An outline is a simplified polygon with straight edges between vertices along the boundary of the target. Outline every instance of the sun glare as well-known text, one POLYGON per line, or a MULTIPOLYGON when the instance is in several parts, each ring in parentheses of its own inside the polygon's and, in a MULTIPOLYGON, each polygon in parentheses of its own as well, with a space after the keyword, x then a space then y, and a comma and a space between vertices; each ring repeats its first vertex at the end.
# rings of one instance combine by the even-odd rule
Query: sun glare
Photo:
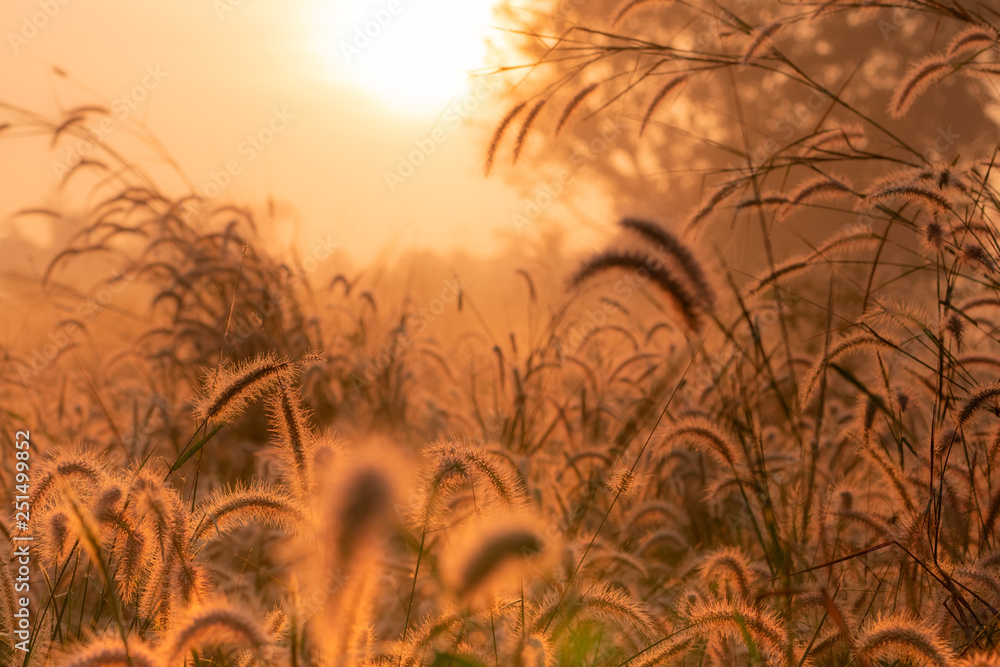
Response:
POLYGON ((415 112, 438 110, 461 90, 470 71, 482 67, 486 49, 484 41, 491 22, 491 8, 496 0, 466 0, 462 2, 439 0, 364 0, 350 3, 332 2, 321 12, 316 43, 321 54, 335 69, 335 75, 369 92, 387 105, 415 112))

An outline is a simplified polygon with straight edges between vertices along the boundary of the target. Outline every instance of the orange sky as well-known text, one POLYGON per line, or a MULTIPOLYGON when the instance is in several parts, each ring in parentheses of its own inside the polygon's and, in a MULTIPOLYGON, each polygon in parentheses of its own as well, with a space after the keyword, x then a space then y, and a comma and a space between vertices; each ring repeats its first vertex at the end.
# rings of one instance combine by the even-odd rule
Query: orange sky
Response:
MULTIPOLYGON (((497 174, 488 180, 482 176, 483 128, 492 128, 510 104, 489 94, 481 82, 464 88, 458 70, 481 66, 480 34, 473 26, 491 21, 487 1, 393 0, 354 2, 235 0, 132 3, 108 0, 6 0, 0 18, 5 42, 0 50, 4 101, 49 113, 81 103, 116 103, 122 114, 110 131, 117 132, 135 120, 146 124, 177 160, 198 191, 237 203, 263 202, 269 195, 292 206, 300 220, 299 249, 331 238, 362 261, 383 248, 418 245, 486 253, 497 244, 496 227, 512 230, 510 217, 524 202, 497 174), (432 149, 410 177, 387 184, 386 172, 400 173, 401 160, 432 149), (375 36, 366 44, 356 31, 367 28, 375 36), (69 80, 53 75, 53 65, 67 71, 69 80)), ((46 144, 6 139, 0 142, 0 178, 6 184, 0 232, 25 234, 5 220, 13 209, 45 203, 55 189, 54 163, 70 159, 71 142, 48 152, 46 144)))

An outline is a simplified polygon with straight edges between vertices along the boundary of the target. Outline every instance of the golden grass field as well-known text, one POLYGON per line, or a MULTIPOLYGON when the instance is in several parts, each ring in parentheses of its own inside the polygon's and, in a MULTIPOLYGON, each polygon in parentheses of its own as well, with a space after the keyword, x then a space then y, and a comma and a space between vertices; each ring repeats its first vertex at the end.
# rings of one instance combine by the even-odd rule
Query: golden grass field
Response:
MULTIPOLYGON (((533 168, 571 162, 583 145, 596 155, 602 119, 619 114, 624 149, 637 163, 607 176, 624 214, 604 247, 581 253, 564 251, 558 236, 484 260, 456 259, 451 272, 432 254, 356 267, 341 253, 275 257, 260 239, 269 211, 207 204, 192 194, 169 194, 126 156, 108 150, 65 173, 66 183, 88 178, 85 212, 37 274, 5 272, 6 288, 37 290, 34 344, 2 347, 0 489, 31 518, 4 515, 0 595, 0 664, 76 667, 279 666, 402 666, 913 665, 983 667, 1000 664, 1000 381, 1000 200, 995 172, 1000 5, 966 0, 632 1, 616 7, 563 3, 568 13, 536 14, 509 37, 529 66, 508 68, 508 112, 482 141, 485 172, 530 180, 533 168), (659 208, 639 203, 648 173, 671 171, 659 208)), ((5 132, 41 132, 57 143, 84 132, 106 112, 92 107, 49 118, 5 103, 5 132)), ((59 207, 40 206, 21 215, 65 219, 59 207)))

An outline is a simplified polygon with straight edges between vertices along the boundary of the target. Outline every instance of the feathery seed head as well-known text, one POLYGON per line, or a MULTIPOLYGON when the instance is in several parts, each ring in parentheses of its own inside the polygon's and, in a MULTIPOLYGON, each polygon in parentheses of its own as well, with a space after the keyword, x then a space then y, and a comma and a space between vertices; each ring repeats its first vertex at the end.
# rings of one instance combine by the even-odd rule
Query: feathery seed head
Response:
POLYGON ((750 34, 750 41, 745 49, 744 53, 741 60, 743 64, 747 64, 766 48, 772 46, 771 39, 783 26, 783 22, 775 21, 759 27, 750 34))
POLYGON ((953 58, 973 50, 984 49, 991 47, 997 43, 997 34, 992 28, 980 26, 972 26, 960 32, 950 41, 946 51, 947 58, 953 58))
POLYGON ((239 415, 249 402, 268 391, 281 382, 290 380, 296 374, 296 367, 290 360, 277 358, 272 354, 268 353, 251 360, 240 363, 234 369, 224 364, 207 375, 204 393, 195 401, 195 418, 215 424, 225 423, 239 415))
POLYGON ((484 174, 488 177, 491 170, 502 138, 506 129, 523 108, 527 105, 527 101, 523 101, 513 107, 500 122, 495 130, 488 147, 484 168, 484 174))
POLYGON ((749 599, 756 576, 750 566, 747 556, 737 547, 725 547, 707 555, 701 566, 701 579, 710 586, 720 583, 724 586, 730 583, 734 585, 736 593, 743 599, 749 599))
POLYGON ((537 522, 523 516, 487 516, 467 528, 457 540, 453 551, 443 553, 443 571, 450 574, 452 590, 460 597, 467 597, 478 591, 490 589, 502 583, 503 575, 512 569, 524 573, 528 567, 535 569, 543 566, 549 560, 544 557, 555 552, 551 544, 547 543, 537 522))
POLYGON ((555 133, 558 134, 576 109, 578 108, 587 97, 597 89, 598 85, 597 82, 586 86, 577 93, 567 104, 559 118, 556 128, 555 133))
POLYGON ((357 555, 377 545, 389 534, 396 519, 395 510, 402 491, 404 474, 399 465, 400 453, 378 452, 381 447, 370 442, 375 446, 367 452, 339 461, 329 475, 328 490, 321 518, 321 531, 327 551, 337 566, 347 568, 353 564, 357 555))
POLYGON ((161 667, 163 663, 159 661, 147 645, 138 638, 133 637, 128 640, 127 648, 120 640, 112 641, 99 641, 74 652, 73 656, 63 662, 59 663, 60 667, 161 667))
POLYGON ((607 251, 593 257, 582 265, 569 282, 575 287, 594 276, 613 269, 622 269, 631 270, 639 280, 652 280, 669 298, 686 327, 691 331, 698 331, 701 327, 701 307, 709 304, 701 304, 693 297, 689 288, 670 271, 651 257, 628 252, 607 251))
POLYGON ((861 627, 856 640, 856 650, 864 656, 883 660, 894 654, 899 656, 908 658, 918 664, 933 667, 950 667, 954 658, 954 652, 937 635, 936 629, 928 625, 927 621, 919 621, 904 615, 897 615, 868 621, 861 627))
POLYGON ((642 136, 655 111, 668 94, 686 81, 690 77, 686 72, 672 77, 656 92, 647 108, 642 120, 639 134, 642 136))
POLYGON ((994 382, 989 384, 981 385, 970 394, 955 412, 954 417, 957 426, 960 430, 971 421, 974 414, 978 411, 992 406, 993 412, 1000 415, 1000 410, 996 405, 996 401, 1000 394, 1000 382, 994 382))
POLYGON ((897 120, 903 117, 912 106, 916 98, 944 76, 952 65, 946 58, 938 54, 932 54, 915 63, 898 83, 888 107, 890 117, 897 120))
POLYGON ((197 605, 185 612, 183 616, 171 624, 171 628, 161 641, 158 652, 164 665, 169 666, 177 664, 190 648, 209 644, 230 643, 245 648, 258 649, 268 644, 268 637, 258 625, 251 615, 224 601, 216 601, 202 605, 197 605))

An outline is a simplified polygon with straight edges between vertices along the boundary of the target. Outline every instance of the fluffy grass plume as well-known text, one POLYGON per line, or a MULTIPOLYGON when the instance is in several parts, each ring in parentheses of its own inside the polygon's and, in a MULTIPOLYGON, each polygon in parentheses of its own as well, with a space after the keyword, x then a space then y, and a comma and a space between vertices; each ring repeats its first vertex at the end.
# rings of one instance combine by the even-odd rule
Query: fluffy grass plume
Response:
POLYGON ((986 409, 995 404, 996 399, 1000 396, 1000 381, 978 386, 967 396, 954 413, 954 421, 959 428, 962 428, 970 422, 974 414, 979 410, 986 409))
POLYGON ((99 641, 77 651, 75 655, 60 662, 58 667, 166 667, 167 664, 158 659, 148 645, 137 638, 129 638, 127 647, 119 640, 99 641))
POLYGON ((204 391, 195 403, 195 414, 198 419, 217 424, 227 422, 242 412, 248 403, 265 393, 282 381, 287 381, 295 375, 295 365, 289 359, 280 359, 270 352, 241 363, 232 368, 226 364, 208 374, 204 391))
POLYGON ((193 539, 216 538, 243 527, 253 524, 268 525, 285 529, 293 529, 303 521, 303 513, 293 498, 282 489, 263 481, 257 481, 249 485, 239 483, 231 488, 220 488, 199 505, 199 511, 203 514, 203 518, 193 532, 193 539))
POLYGON ((740 450, 736 442, 716 423, 704 417, 697 417, 686 418, 667 430, 662 437, 662 447, 669 448, 675 447, 679 444, 689 443, 699 448, 703 447, 721 463, 731 468, 737 465, 740 450))
POLYGON ((488 147, 484 167, 484 172, 487 177, 490 173, 502 138, 508 126, 512 123, 514 119, 526 105, 528 101, 524 101, 514 106, 504 117, 495 129, 488 147))
POLYGON ((897 615, 868 621, 861 627, 856 640, 856 651, 863 656, 879 659, 886 659, 895 656, 904 657, 916 664, 932 667, 950 667, 954 659, 954 652, 938 637, 935 629, 927 623, 902 615, 897 615))
POLYGON ((944 57, 937 54, 931 54, 913 64, 899 82, 894 90, 888 109, 890 117, 898 120, 906 115, 918 96, 927 90, 944 76, 952 64, 944 57))
POLYGON ((688 222, 687 229, 691 229, 699 222, 713 212, 718 205, 734 194, 739 187, 745 184, 742 179, 735 179, 724 182, 718 186, 711 195, 704 199, 688 222))
POLYGON ((371 451, 345 460, 339 460, 328 473, 327 492, 323 504, 321 520, 321 534, 332 559, 342 567, 350 566, 356 555, 387 537, 396 518, 395 509, 400 492, 402 472, 389 453, 383 451, 381 457, 371 451))
POLYGON ((899 344, 890 338, 871 332, 864 331, 847 337, 833 345, 826 354, 815 363, 803 382, 800 394, 800 400, 803 406, 809 404, 822 378, 824 372, 832 362, 846 355, 859 353, 867 350, 876 351, 893 351, 899 349, 899 344))
POLYGON ((887 199, 899 199, 918 205, 932 215, 947 213, 953 206, 951 199, 941 191, 912 181, 893 180, 874 187, 866 196, 866 201, 873 206, 887 199))
POLYGON ((565 106, 560 116, 556 126, 555 133, 558 135, 573 113, 598 87, 598 83, 592 83, 581 89, 565 106))
POLYGON ((426 455, 430 464, 422 471, 420 500, 412 506, 411 515, 418 524, 434 523, 437 518, 447 519, 443 514, 448 500, 463 489, 478 488, 482 497, 479 502, 486 506, 494 499, 506 510, 515 510, 523 504, 523 491, 509 461, 496 453, 475 444, 459 441, 441 441, 427 448, 426 455))
POLYGON ((486 516, 472 528, 459 541, 445 565, 445 571, 451 573, 453 589, 459 597, 466 597, 476 592, 509 564, 529 564, 537 562, 538 558, 549 547, 535 522, 516 518, 502 519, 486 516))
POLYGON ((46 459, 35 473, 36 482, 32 486, 32 505, 36 511, 42 510, 51 502, 57 502, 52 496, 60 479, 68 483, 72 482, 74 487, 82 491, 98 488, 107 480, 107 465, 102 459, 89 450, 69 447, 59 451, 50 458, 46 459))
POLYGON ((529 111, 523 122, 516 138, 513 153, 512 161, 516 163, 520 156, 527 136, 531 129, 547 102, 545 98, 535 103, 529 111))
POLYGON ((656 244, 674 260, 687 280, 695 290, 699 299, 703 299, 709 309, 713 307, 715 300, 715 293, 700 262, 696 259, 692 251, 675 236, 661 226, 651 222, 634 218, 626 217, 619 223, 621 227, 636 233, 648 241, 656 244))
POLYGON ((641 137, 644 132, 655 111, 666 96, 689 78, 689 74, 683 73, 671 77, 656 93, 653 97, 646 110, 641 123, 639 133, 641 137))
POLYGON ((698 304, 686 286, 664 267, 655 265, 655 261, 649 257, 634 253, 618 251, 608 251, 591 258, 578 269, 570 281, 573 286, 578 286, 590 278, 610 270, 617 269, 631 270, 642 280, 651 280, 669 297, 670 301, 686 328, 692 331, 698 331, 702 325, 700 311, 707 303, 698 304))
POLYGON ((174 622, 158 646, 158 653, 164 667, 172 667, 185 659, 189 649, 209 645, 229 644, 244 649, 258 650, 268 644, 268 637, 250 614, 222 601, 217 601, 208 604, 195 606, 174 622))
POLYGON ((787 631, 775 614, 760 609, 745 602, 727 602, 719 601, 696 604, 688 615, 688 621, 705 637, 720 636, 729 637, 739 641, 749 640, 756 652, 767 660, 768 664, 780 664, 784 662, 785 645, 787 640, 787 631))
POLYGON ((747 64, 759 55, 762 50, 771 46, 771 38, 785 25, 780 21, 775 21, 753 30, 750 34, 750 40, 745 49, 741 59, 742 64, 747 64))
POLYGON ((740 597, 745 600, 749 599, 756 576, 750 566, 746 554, 736 547, 727 547, 708 554, 703 561, 700 567, 700 575, 707 585, 726 584, 731 583, 740 597))
POLYGON ((867 136, 864 126, 859 123, 847 123, 842 125, 818 132, 807 139, 803 143, 803 147, 806 154, 813 152, 831 151, 850 148, 857 149, 863 148, 867 142, 867 136))
POLYGON ((314 445, 314 437, 307 420, 308 414, 303 408, 296 388, 286 380, 280 383, 277 391, 269 395, 267 403, 270 413, 276 444, 287 460, 288 467, 293 470, 297 489, 303 498, 308 497, 312 484, 312 460, 314 445))
POLYGON ((989 48, 997 43, 997 33, 991 28, 980 26, 972 26, 956 34, 949 43, 946 49, 946 57, 953 58, 973 50, 989 48))

